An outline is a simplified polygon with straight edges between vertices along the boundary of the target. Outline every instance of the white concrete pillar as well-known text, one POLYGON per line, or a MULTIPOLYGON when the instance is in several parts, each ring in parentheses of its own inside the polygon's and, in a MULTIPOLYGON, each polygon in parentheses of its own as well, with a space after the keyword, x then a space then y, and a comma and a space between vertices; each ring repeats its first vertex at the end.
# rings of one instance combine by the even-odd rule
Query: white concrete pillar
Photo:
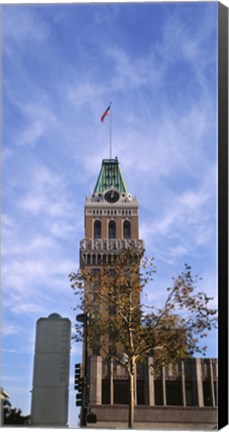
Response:
POLYGON ((202 367, 201 360, 202 359, 198 358, 196 360, 196 369, 197 387, 198 401, 199 407, 204 407, 204 400, 203 391, 202 374, 202 367))
POLYGON ((163 399, 163 405, 166 406, 167 404, 166 389, 166 380, 165 371, 165 367, 162 367, 162 383, 163 399))
POLYGON ((153 367, 150 367, 150 365, 153 365, 153 357, 148 357, 148 372, 147 376, 148 380, 148 402, 150 406, 154 406, 155 404, 155 396, 154 379, 154 374, 153 367))

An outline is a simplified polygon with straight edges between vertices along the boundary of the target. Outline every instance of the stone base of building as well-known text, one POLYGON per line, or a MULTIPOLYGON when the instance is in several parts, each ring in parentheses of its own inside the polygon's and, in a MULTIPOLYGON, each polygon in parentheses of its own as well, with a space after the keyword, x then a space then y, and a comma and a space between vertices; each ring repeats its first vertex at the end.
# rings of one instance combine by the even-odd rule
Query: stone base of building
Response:
MULTIPOLYGON (((217 408, 209 407, 181 407, 137 406, 135 409, 135 418, 134 429, 159 430, 210 430, 217 429, 217 408)), ((91 406, 91 410, 97 417, 97 423, 90 425, 88 423, 88 427, 99 428, 126 429, 128 426, 128 407, 121 405, 103 405, 97 406, 91 406)))

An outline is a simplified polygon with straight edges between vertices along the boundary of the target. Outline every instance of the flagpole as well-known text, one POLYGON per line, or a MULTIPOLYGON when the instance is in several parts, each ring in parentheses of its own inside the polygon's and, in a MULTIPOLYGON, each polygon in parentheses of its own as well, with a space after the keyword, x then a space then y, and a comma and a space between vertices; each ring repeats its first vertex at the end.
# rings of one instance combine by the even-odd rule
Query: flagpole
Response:
MULTIPOLYGON (((112 108, 110 111, 110 159, 112 159, 112 108)), ((110 105, 111 107, 111 103, 110 101, 110 105)))
POLYGON ((108 114, 109 114, 110 118, 110 134, 109 151, 109 156, 111 160, 112 158, 112 113, 111 106, 112 102, 110 102, 109 106, 107 108, 104 112, 102 116, 101 117, 101 121, 102 123, 108 114))

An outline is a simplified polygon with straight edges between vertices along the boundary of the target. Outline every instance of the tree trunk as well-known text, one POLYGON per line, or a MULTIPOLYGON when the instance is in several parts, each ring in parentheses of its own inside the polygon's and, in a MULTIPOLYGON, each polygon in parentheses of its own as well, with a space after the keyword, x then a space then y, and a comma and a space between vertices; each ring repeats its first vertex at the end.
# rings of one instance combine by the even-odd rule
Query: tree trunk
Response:
POLYGON ((132 429, 133 429, 134 425, 134 416, 135 398, 135 374, 133 369, 131 367, 132 371, 130 372, 129 379, 129 412, 128 427, 132 429))

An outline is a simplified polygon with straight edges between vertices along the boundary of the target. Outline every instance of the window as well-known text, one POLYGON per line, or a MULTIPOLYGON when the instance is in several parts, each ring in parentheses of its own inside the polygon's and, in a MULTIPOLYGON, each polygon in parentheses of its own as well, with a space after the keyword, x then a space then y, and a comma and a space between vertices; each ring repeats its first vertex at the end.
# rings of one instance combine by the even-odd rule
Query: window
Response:
POLYGON ((156 380, 154 381, 155 391, 155 405, 163 405, 163 393, 162 380, 156 380))
POLYGON ((101 237, 101 222, 98 220, 97 219, 94 223, 94 239, 100 239, 101 237))
POLYGON ((115 239, 116 237, 116 225, 115 221, 111 220, 109 223, 108 229, 109 231, 109 239, 115 239))
POLYGON ((186 400, 186 405, 189 406, 196 406, 198 405, 198 401, 197 390, 195 383, 191 380, 185 380, 185 384, 186 400))
POLYGON ((110 329, 109 336, 108 334, 109 340, 109 354, 111 355, 115 355, 116 353, 116 342, 117 336, 115 332, 113 331, 115 330, 110 329))
POLYGON ((203 386, 204 402, 204 406, 211 406, 213 405, 212 394, 211 384, 210 380, 207 380, 203 381, 203 386))
POLYGON ((128 404, 129 402, 129 381, 123 380, 114 380, 114 404, 128 404))
POLYGON ((145 405, 145 384, 144 380, 137 380, 137 405, 145 405))
POLYGON ((203 379, 206 379, 210 377, 210 364, 209 359, 202 359, 202 375, 203 379))
POLYGON ((186 359, 184 363, 185 369, 185 377, 191 378, 195 376, 196 374, 196 366, 195 359, 186 359))
POLYGON ((124 239, 130 239, 131 237, 131 225, 129 221, 124 221, 123 226, 123 231, 124 239))
POLYGON ((109 306, 109 315, 116 315, 116 305, 113 304, 109 306))
POLYGON ((167 405, 183 406, 182 395, 182 388, 180 379, 175 381, 166 381, 166 391, 167 405))
POLYGON ((103 379, 102 382, 102 404, 110 404, 110 380, 108 379, 103 379))
POLYGON ((100 347, 98 342, 96 345, 95 343, 92 347, 92 354, 98 356, 100 355, 100 347))

